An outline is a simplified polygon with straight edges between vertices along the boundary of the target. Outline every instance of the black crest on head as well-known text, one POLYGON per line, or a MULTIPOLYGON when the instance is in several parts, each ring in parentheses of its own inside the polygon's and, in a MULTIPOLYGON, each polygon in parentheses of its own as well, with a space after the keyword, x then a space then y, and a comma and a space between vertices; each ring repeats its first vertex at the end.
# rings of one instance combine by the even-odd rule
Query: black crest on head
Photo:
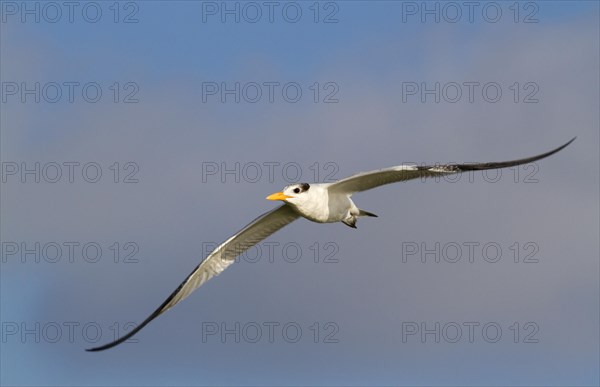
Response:
POLYGON ((301 183, 300 186, 302 190, 303 191, 307 191, 310 187, 311 186, 307 183, 301 183))

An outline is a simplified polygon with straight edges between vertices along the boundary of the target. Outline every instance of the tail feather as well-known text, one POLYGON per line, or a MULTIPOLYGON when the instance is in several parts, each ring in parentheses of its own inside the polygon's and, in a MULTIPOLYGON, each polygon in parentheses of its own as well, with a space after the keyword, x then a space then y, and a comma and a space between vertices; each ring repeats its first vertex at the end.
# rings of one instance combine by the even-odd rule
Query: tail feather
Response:
POLYGON ((359 209, 359 213, 358 216, 365 216, 374 217, 378 217, 378 215, 371 213, 361 209, 359 209))

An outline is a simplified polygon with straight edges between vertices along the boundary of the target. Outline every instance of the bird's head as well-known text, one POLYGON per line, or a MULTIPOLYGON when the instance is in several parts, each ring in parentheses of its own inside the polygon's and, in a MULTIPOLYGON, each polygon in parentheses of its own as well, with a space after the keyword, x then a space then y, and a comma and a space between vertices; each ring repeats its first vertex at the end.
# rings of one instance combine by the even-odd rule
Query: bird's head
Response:
POLYGON ((265 199, 272 200, 280 200, 288 203, 297 205, 302 203, 308 199, 308 192, 311 186, 307 183, 300 183, 291 185, 285 187, 282 191, 270 195, 265 199))

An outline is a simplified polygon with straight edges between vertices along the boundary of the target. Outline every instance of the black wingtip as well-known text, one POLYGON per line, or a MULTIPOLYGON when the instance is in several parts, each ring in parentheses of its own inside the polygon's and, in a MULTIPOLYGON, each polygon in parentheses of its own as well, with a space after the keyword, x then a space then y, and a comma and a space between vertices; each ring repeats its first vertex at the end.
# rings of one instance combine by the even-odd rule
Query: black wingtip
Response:
POLYGON ((127 340, 141 329, 143 325, 138 327, 128 334, 124 336, 119 339, 104 345, 97 347, 85 349, 86 352, 97 352, 105 350, 113 347, 127 340))
POLYGON ((102 346, 86 349, 87 352, 96 352, 108 349, 118 345, 128 340, 148 324, 162 313, 165 305, 171 300, 178 290, 176 290, 160 307, 145 320, 128 333, 120 338, 114 341, 109 343, 102 346))
MULTIPOLYGON (((480 163, 470 164, 457 164, 449 166, 455 168, 454 172, 460 172, 478 170, 482 170, 504 168, 520 165, 528 163, 532 163, 550 156, 560 151, 566 147, 574 141, 577 137, 573 137, 573 138, 564 144, 548 152, 531 157, 514 160, 499 162, 480 163)), ((423 168, 429 168, 428 166, 423 168)))
POLYGON ((111 348, 120 344, 131 338, 134 334, 138 332, 142 327, 146 325, 147 324, 141 324, 140 326, 136 327, 133 331, 117 340, 101 346, 92 348, 85 349, 86 352, 97 352, 105 350, 111 348))
POLYGON ((86 352, 96 352, 105 350, 116 346, 128 340, 154 319, 160 315, 163 311, 164 306, 172 299, 174 294, 176 294, 177 290, 160 306, 160 307, 145 320, 128 333, 120 338, 114 341, 104 345, 97 347, 86 349, 85 348, 86 352))
POLYGON ((539 159, 547 157, 556 153, 563 149, 572 143, 577 137, 576 136, 569 140, 569 141, 553 150, 547 152, 541 155, 535 157, 539 159))
POLYGON ((557 149, 557 151, 562 149, 571 144, 577 137, 578 136, 574 136, 574 137, 562 146, 557 149))
POLYGON ((105 350, 111 348, 120 344, 128 340, 153 320, 167 310, 168 310, 167 306, 174 298, 179 292, 189 279, 198 269, 202 263, 202 261, 175 290, 170 295, 148 318, 138 325, 131 331, 119 339, 109 343, 102 346, 86 349, 87 352, 96 352, 105 350))
POLYGON ((553 154, 558 152, 566 147, 572 143, 577 137, 576 135, 575 137, 574 137, 566 143, 559 147, 541 156, 540 158, 544 158, 549 156, 553 154))

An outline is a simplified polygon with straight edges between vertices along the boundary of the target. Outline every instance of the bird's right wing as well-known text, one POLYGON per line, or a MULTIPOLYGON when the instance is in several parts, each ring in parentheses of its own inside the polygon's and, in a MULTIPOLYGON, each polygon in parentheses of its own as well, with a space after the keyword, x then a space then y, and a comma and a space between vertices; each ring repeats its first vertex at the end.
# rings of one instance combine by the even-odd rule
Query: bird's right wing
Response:
POLYGON ((101 351, 115 346, 129 339, 151 321, 187 297, 196 289, 213 277, 219 274, 232 264, 237 256, 298 218, 299 216, 289 205, 285 204, 258 217, 236 234, 220 245, 199 264, 196 268, 162 304, 156 311, 129 333, 115 341, 99 347, 88 349, 88 351, 101 351))
POLYGON ((404 165, 378 170, 360 173, 330 184, 328 192, 350 194, 367 190, 391 183, 399 182, 418 178, 438 176, 460 173, 467 171, 482 170, 504 168, 533 162, 549 156, 561 150, 570 144, 575 138, 565 144, 553 150, 533 157, 501 162, 474 163, 466 164, 453 164, 426 166, 408 165, 404 165))

